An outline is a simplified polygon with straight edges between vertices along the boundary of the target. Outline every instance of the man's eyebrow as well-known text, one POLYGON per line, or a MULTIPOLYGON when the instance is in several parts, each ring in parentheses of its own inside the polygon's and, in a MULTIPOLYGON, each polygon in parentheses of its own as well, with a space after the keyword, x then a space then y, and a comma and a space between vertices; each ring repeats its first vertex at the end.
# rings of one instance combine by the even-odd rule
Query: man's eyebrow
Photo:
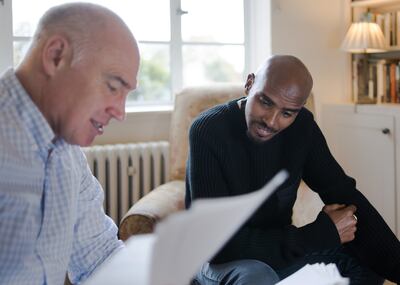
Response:
POLYGON ((276 105, 276 104, 268 95, 263 92, 260 92, 260 93, 264 100, 270 101, 268 102, 272 104, 272 105, 276 105))
POLYGON ((297 109, 285 108, 283 110, 291 112, 296 113, 300 112, 302 108, 297 109))
POLYGON ((126 88, 130 90, 131 88, 132 90, 132 88, 128 82, 126 81, 121 77, 117 75, 106 75, 106 77, 112 80, 115 80, 119 82, 126 88))
MULTIPOLYGON (((264 100, 267 100, 274 105, 276 105, 274 101, 267 95, 263 92, 261 92, 261 96, 264 97, 264 100)), ((302 108, 295 109, 289 108, 283 108, 284 111, 288 111, 291 112, 296 113, 300 112, 302 108)))

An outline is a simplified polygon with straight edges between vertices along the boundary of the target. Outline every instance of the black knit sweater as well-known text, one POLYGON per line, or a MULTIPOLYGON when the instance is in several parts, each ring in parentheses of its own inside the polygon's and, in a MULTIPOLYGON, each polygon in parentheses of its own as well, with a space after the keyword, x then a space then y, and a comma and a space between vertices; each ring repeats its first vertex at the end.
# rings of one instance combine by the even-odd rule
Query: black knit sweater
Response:
POLYGON ((201 114, 193 123, 190 130, 190 152, 187 165, 186 191, 186 206, 190 207, 191 200, 206 197, 232 196, 258 190, 281 169, 288 169, 290 177, 256 212, 213 259, 211 263, 222 263, 239 259, 258 259, 278 270, 287 267, 298 258, 308 253, 340 246, 340 240, 335 226, 328 216, 321 211, 314 222, 299 228, 291 225, 292 210, 301 178, 310 188, 318 193, 325 204, 353 204, 357 206, 358 225, 355 240, 347 244, 352 252, 383 277, 400 283, 400 243, 379 214, 361 193, 356 189, 355 180, 347 176, 332 156, 328 148, 324 137, 309 111, 304 108, 300 111, 293 124, 270 140, 262 144, 255 143, 247 137, 247 129, 244 113, 235 100, 215 107, 201 114))

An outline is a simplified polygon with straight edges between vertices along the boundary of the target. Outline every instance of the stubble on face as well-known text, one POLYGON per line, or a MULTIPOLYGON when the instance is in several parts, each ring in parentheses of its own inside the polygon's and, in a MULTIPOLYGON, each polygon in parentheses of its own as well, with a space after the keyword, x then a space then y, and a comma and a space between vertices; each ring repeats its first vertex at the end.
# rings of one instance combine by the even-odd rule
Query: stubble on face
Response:
POLYGON ((275 135, 279 133, 279 130, 271 128, 266 124, 263 122, 256 119, 251 119, 253 120, 250 120, 248 129, 246 133, 247 133, 248 138, 249 138, 254 142, 258 144, 261 144, 266 142, 273 138, 275 135))

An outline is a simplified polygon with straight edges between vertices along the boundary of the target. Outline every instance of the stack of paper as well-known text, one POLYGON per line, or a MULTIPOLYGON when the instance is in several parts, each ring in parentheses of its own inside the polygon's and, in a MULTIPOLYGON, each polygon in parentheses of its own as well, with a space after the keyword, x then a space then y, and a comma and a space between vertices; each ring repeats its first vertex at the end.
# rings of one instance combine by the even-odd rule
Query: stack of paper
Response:
POLYGON ((349 285, 349 279, 341 276, 335 264, 328 264, 318 263, 311 265, 307 264, 299 270, 293 274, 276 284, 279 285, 296 285, 300 284, 317 285, 349 285))
POLYGON ((265 186, 259 190, 248 194, 232 197, 209 199, 202 199, 194 201, 190 209, 170 216, 158 224, 154 234, 133 237, 126 242, 126 247, 118 252, 93 273, 84 285, 116 284, 121 285, 129 284, 146 285, 187 285, 203 264, 209 260, 258 208, 287 177, 287 172, 281 171, 265 186))

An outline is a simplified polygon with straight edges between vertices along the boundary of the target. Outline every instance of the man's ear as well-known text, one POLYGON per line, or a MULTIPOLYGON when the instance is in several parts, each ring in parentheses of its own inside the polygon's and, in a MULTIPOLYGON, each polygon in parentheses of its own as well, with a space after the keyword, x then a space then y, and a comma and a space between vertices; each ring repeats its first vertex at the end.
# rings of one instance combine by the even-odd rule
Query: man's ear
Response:
POLYGON ((47 76, 51 77, 64 65, 66 64, 69 59, 70 55, 70 47, 69 43, 66 38, 59 35, 55 35, 48 38, 43 47, 42 52, 42 62, 44 70, 47 76))
POLYGON ((250 73, 247 78, 245 86, 245 92, 246 96, 248 95, 250 90, 254 83, 255 77, 254 73, 250 73))

